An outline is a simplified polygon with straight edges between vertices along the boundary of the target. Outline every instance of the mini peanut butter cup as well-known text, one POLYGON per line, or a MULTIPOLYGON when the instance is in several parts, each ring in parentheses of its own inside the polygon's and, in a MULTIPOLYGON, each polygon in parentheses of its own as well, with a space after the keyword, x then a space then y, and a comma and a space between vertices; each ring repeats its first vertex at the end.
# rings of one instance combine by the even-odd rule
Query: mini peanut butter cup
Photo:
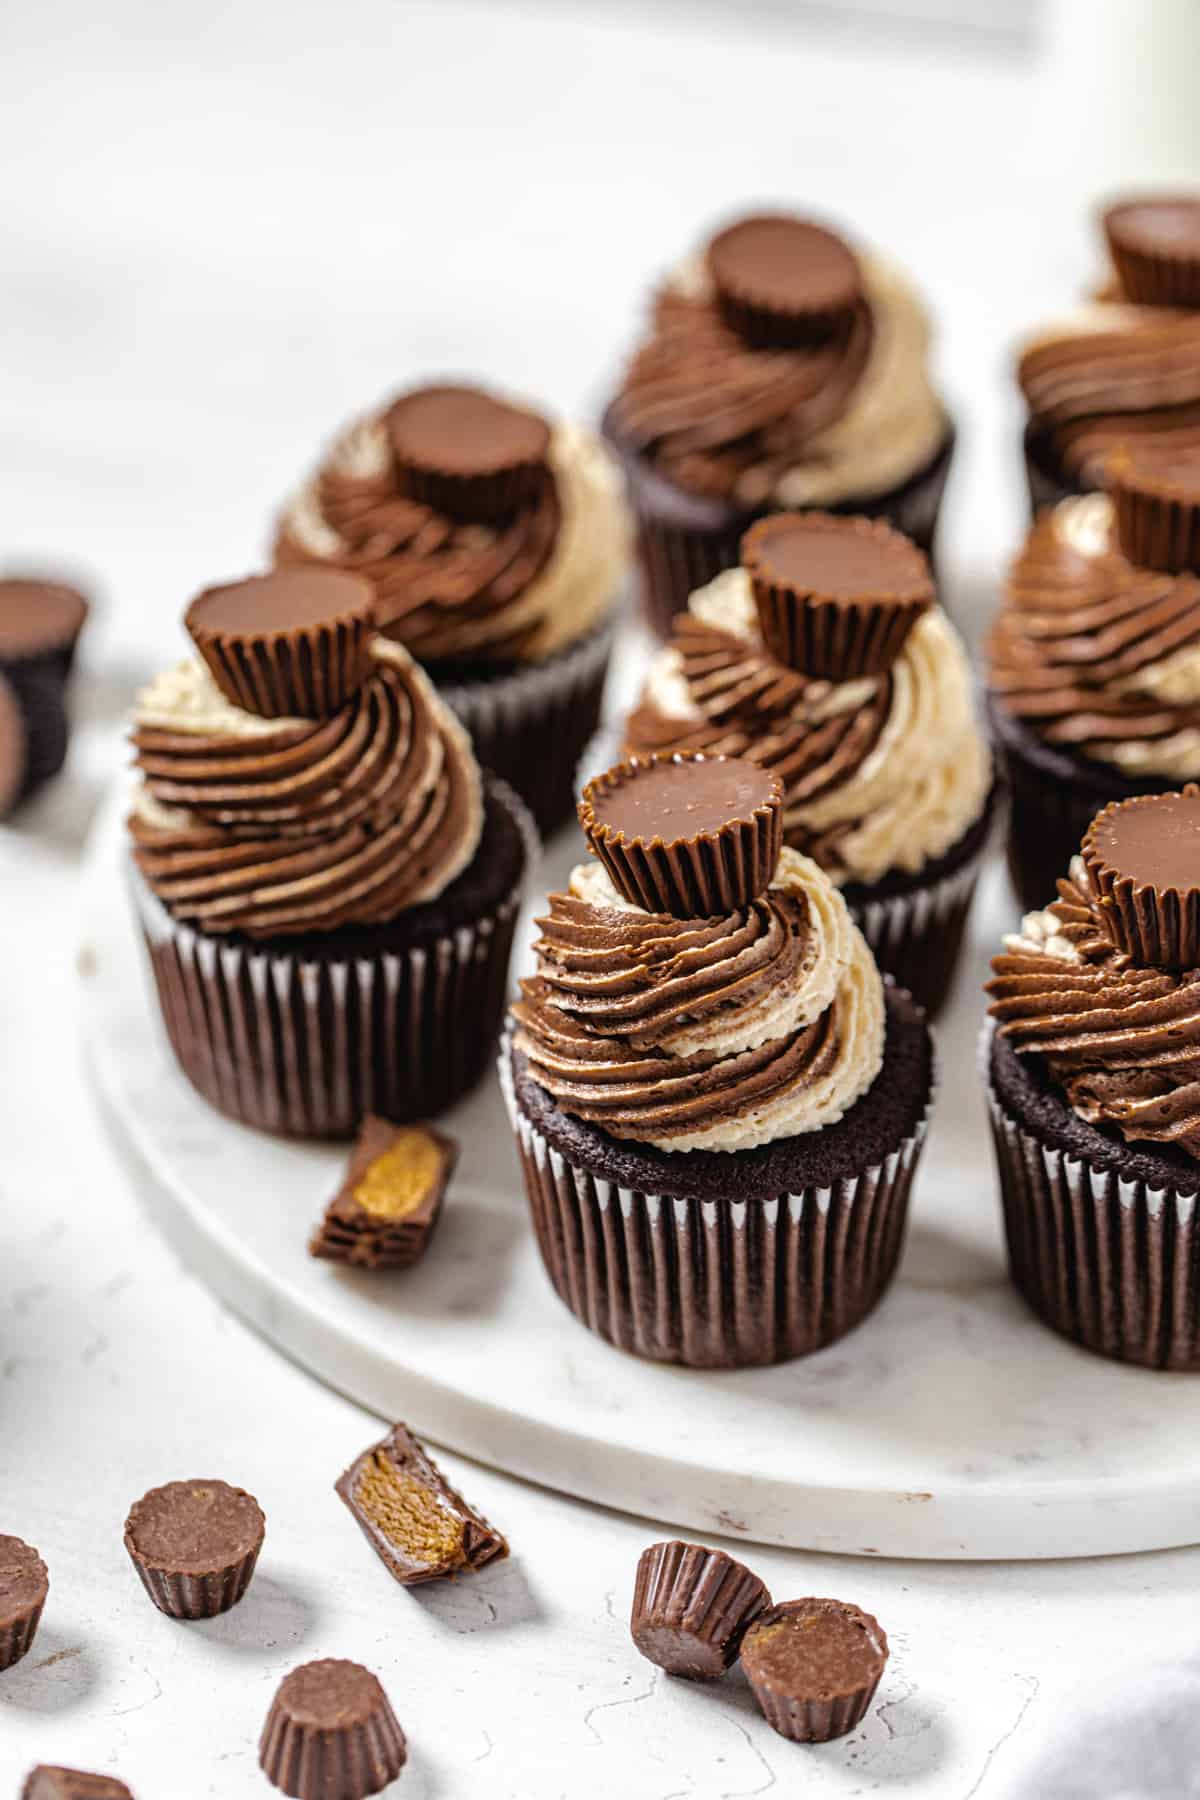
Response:
POLYGON ((876 1690, 888 1658, 887 1638, 876 1620, 855 1606, 830 1599, 810 1598, 774 1605, 753 1623, 742 1638, 741 1664, 765 1719, 780 1735, 799 1742, 824 1742, 843 1736, 861 1722, 876 1690))
POLYGON ((12 1667, 26 1655, 34 1640, 48 1593, 48 1573, 42 1558, 34 1548, 15 1536, 0 1535, 0 1672, 12 1667))
POLYGON ((1119 547, 1132 563, 1142 568, 1177 573, 1188 571, 1200 574, 1200 449, 1174 450, 1137 446, 1119 451, 1109 458, 1106 467, 1113 504, 1119 547))
POLYGON ((357 1800, 380 1791, 398 1778, 407 1757, 406 1739, 380 1681, 370 1670, 346 1659, 323 1659, 299 1666, 285 1677, 276 1694, 262 1732, 259 1748, 260 1767, 272 1785, 298 1800, 357 1800))
POLYGON ((735 222, 713 237, 707 248, 707 263, 725 321, 751 344, 762 348, 800 346, 830 336, 846 323, 863 296, 859 263, 841 237, 816 224, 790 215, 756 215, 735 222))
POLYGON ((456 519, 486 523, 511 515, 535 499, 547 475, 550 427, 536 414, 469 386, 439 385, 416 390, 397 399, 386 413, 386 425, 401 484, 412 498, 456 519))
POLYGON ((175 1619, 193 1620, 213 1617, 233 1607, 247 1591, 263 1542, 266 1521, 257 1502, 245 1491, 218 1480, 175 1481, 149 1491, 131 1510, 124 1529, 125 1547, 150 1598, 162 1612, 175 1619))
POLYGON ((1130 198, 1112 205, 1103 213, 1103 226, 1124 295, 1138 304, 1176 307, 1200 307, 1200 194, 1163 194, 1130 198))
POLYGON ((719 917, 746 907, 770 886, 782 844, 782 787, 777 776, 753 763, 728 757, 680 754, 629 760, 591 779, 584 789, 578 815, 591 850, 603 864, 620 895, 643 910, 685 918, 719 917))
POLYGON ((39 1765, 30 1772, 21 1790, 21 1800, 134 1800, 131 1791, 124 1782, 114 1777, 59 1766, 39 1765))
POLYGON ((643 1656, 673 1675, 698 1681, 718 1678, 735 1662, 744 1632, 772 1602, 764 1583, 746 1567, 722 1552, 679 1541, 667 1541, 651 1545, 640 1557, 636 1574, 631 1621, 632 1639, 643 1656))
POLYGON ((25 790, 28 755, 28 736, 18 695, 7 677, 0 671, 0 820, 8 817, 15 809, 25 790))
POLYGON ((403 1585, 416 1585, 480 1568, 509 1554, 506 1540, 452 1488, 433 1461, 404 1424, 397 1424, 386 1438, 360 1455, 334 1486, 374 1550, 394 1578, 403 1585))
POLYGON ((185 617, 186 626, 224 696, 242 710, 266 718, 326 718, 342 709, 357 692, 370 669, 369 646, 373 631, 373 588, 365 579, 344 571, 299 565, 204 590, 190 605, 185 617))
POLYGON ((398 1126, 376 1115, 364 1118, 342 1182, 309 1243, 312 1256, 372 1269, 402 1269, 412 1266, 424 1254, 441 1214, 444 1195, 458 1158, 458 1146, 453 1140, 424 1124, 398 1126))
POLYGON ((838 682, 884 673, 900 654, 913 627, 935 599, 927 558, 913 542, 880 520, 817 513, 773 514, 755 523, 742 538, 742 561, 749 574, 764 643, 776 660, 813 678, 838 682))
POLYGON ((1083 860, 1098 900, 1100 917, 1113 942, 1139 966, 1177 971, 1200 968, 1200 785, 1188 784, 1181 792, 1141 796, 1109 805, 1091 822, 1082 847, 1083 860))

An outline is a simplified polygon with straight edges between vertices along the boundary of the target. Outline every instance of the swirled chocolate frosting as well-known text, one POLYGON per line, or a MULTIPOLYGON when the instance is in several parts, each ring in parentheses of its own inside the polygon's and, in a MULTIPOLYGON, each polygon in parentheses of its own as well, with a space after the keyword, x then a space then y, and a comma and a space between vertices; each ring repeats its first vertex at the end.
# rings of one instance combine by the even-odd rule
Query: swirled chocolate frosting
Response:
POLYGON ((1082 858, 1077 856, 1051 907, 1026 917, 1020 934, 1006 940, 988 985, 993 1019, 1018 1053, 1041 1055, 1052 1079, 1062 1088, 1072 1108, 1089 1123, 1115 1128, 1127 1141, 1168 1143, 1200 1158, 1200 969, 1177 972, 1138 966, 1115 942, 1103 923, 1101 901, 1082 858))
POLYGON ((552 895, 536 946, 537 974, 522 983, 515 1040, 536 1079, 564 1110, 619 1136, 669 1149, 740 1149, 818 1128, 839 1118, 870 1086, 882 1064, 883 985, 868 948, 835 889, 811 861, 784 849, 772 887, 749 905, 718 919, 683 919, 644 911, 621 898, 601 866, 577 867, 567 892, 552 895))
POLYGON ((327 563, 366 576, 374 588, 376 620, 382 632, 430 665, 538 661, 585 635, 608 612, 627 565, 629 532, 618 476, 605 449, 588 432, 565 426, 552 429, 533 415, 471 389, 420 389, 352 425, 337 439, 312 480, 283 512, 274 549, 278 563, 327 563), (479 416, 472 431, 470 405, 479 416))
POLYGON ((212 933, 238 932, 257 938, 383 923, 442 892, 472 859, 482 827, 481 779, 465 733, 404 649, 377 638, 372 645, 372 672, 350 702, 327 720, 263 719, 237 708, 220 693, 202 662, 187 662, 157 680, 140 698, 131 737, 142 785, 130 822, 135 861, 145 880, 174 916, 212 933))
POLYGON ((951 847, 981 815, 991 781, 991 759, 974 715, 966 652, 940 609, 931 608, 916 622, 895 662, 884 673, 842 682, 812 679, 775 661, 765 649, 746 571, 728 572, 692 596, 688 612, 675 617, 670 645, 656 660, 623 735, 628 755, 701 751, 752 760, 774 772, 784 787, 784 842, 813 857, 836 881, 876 881, 891 868, 916 870, 951 847))
POLYGON ((1062 503, 1038 519, 1014 564, 988 644, 991 690, 1005 709, 1048 743, 1118 766, 1124 771, 1185 779, 1200 775, 1200 579, 1190 572, 1175 573, 1139 568, 1121 550, 1109 496, 1089 495, 1062 503))

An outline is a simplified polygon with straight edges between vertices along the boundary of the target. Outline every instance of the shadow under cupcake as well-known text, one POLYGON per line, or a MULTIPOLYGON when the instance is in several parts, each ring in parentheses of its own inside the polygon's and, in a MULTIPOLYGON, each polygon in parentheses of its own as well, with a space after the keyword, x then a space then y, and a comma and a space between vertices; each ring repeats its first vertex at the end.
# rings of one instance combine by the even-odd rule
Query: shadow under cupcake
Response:
POLYGON ((367 1112, 398 1122, 441 1113, 485 1073, 502 1020, 514 921, 537 839, 525 808, 504 784, 480 773, 465 732, 405 650, 375 635, 371 586, 348 573, 297 568, 208 590, 188 609, 187 624, 201 655, 162 675, 139 699, 132 736, 141 781, 130 819, 133 893, 170 1042, 184 1074, 213 1106, 248 1125, 296 1136, 349 1137, 367 1112))
POLYGON ((812 1352, 859 1324, 880 1300, 895 1270, 933 1086, 932 1046, 924 1015, 904 990, 884 981, 841 896, 813 862, 782 846, 782 792, 773 774, 733 758, 678 757, 622 765, 589 783, 579 812, 596 862, 574 869, 567 892, 551 895, 536 948, 537 974, 524 982, 501 1059, 501 1073, 542 1258, 560 1298, 585 1325, 619 1347, 649 1358, 711 1368, 765 1364, 812 1352))

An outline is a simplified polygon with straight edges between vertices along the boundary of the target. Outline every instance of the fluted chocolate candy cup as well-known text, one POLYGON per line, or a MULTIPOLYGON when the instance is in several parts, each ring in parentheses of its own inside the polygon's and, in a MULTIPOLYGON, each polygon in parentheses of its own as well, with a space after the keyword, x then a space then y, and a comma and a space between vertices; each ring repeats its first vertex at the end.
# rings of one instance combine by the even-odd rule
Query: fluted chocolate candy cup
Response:
POLYGON ((1011 880, 1022 913, 1043 908, 1056 899, 1058 879, 1065 875, 1094 817, 1111 801, 1176 790, 1177 779, 1150 776, 1126 777, 1112 765, 1044 745, 1029 728, 1010 715, 995 694, 988 698, 988 712, 994 745, 998 751, 1008 790, 1008 827, 1006 851, 1011 880))
POLYGON ((641 1654, 674 1676, 705 1681, 719 1677, 736 1661, 741 1639, 748 1626, 771 1604, 769 1592, 759 1578, 739 1562, 720 1551, 679 1541, 652 1544, 638 1560, 631 1618, 631 1635, 641 1654))
MULTIPOLYGON (((617 427, 610 409, 602 421, 602 431, 622 463, 636 520, 642 608, 648 625, 661 638, 669 637, 673 615, 686 609, 690 594, 726 570, 740 566, 742 537, 750 526, 775 508, 742 509, 722 500, 691 494, 665 478, 617 427)), ((903 483, 881 495, 853 497, 843 502, 822 505, 819 510, 843 516, 859 515, 887 521, 932 556, 939 511, 954 451, 955 435, 952 427, 934 459, 903 483)))
POLYGON ((906 992, 888 984, 884 1068, 867 1094, 837 1124, 754 1150, 667 1152, 613 1137, 564 1113, 535 1081, 507 1039, 501 1051, 500 1072, 543 1264, 559 1297, 584 1325, 619 1348, 650 1359, 699 1367, 729 1368, 768 1364, 806 1355, 843 1336, 873 1311, 892 1280, 901 1246, 911 1186, 924 1140, 933 1085, 932 1047, 924 1016, 906 992))
POLYGON ((131 867, 129 876, 169 1041, 184 1075, 211 1105, 242 1123, 285 1136, 340 1139, 353 1136, 364 1114, 376 1112, 399 1124, 439 1114, 470 1090, 485 1073, 502 1024, 513 932, 525 879, 539 847, 529 814, 505 784, 485 776, 485 830, 472 864, 437 901, 412 909, 388 926, 254 942, 205 934, 173 918, 131 867))
POLYGON ((540 833, 547 836, 575 817, 574 773, 585 747, 598 727, 615 627, 611 618, 579 641, 541 663, 489 670, 481 666, 471 671, 428 670, 441 696, 468 730, 479 763, 513 788, 529 808, 540 833))
POLYGON ((1200 199, 1194 194, 1148 194, 1111 205, 1102 216, 1105 233, 1123 293, 1135 304, 1189 308, 1200 307, 1200 199))
POLYGON ((404 1735, 379 1680, 362 1666, 340 1659, 323 1659, 295 1668, 280 1685, 260 1738, 259 1761, 267 1780, 283 1792, 300 1800, 359 1800, 388 1786, 399 1776, 408 1754, 404 1735))
POLYGON ((1011 1278, 1032 1309, 1047 1326, 1096 1354, 1147 1368, 1200 1372, 1200 1163, 1172 1148, 1130 1145, 1081 1119, 1051 1083, 1038 1057, 1018 1056, 989 1025, 984 1034, 984 1073, 1003 1206, 1011 1278))
POLYGON ((328 718, 350 703, 370 670, 369 642, 373 633, 373 589, 364 578, 338 570, 297 565, 203 591, 189 606, 184 622, 220 690, 233 705, 263 718, 328 718))
POLYGON ((888 1658, 887 1638, 876 1620, 858 1607, 838 1601, 816 1598, 787 1602, 773 1607, 749 1629, 743 1644, 743 1667, 764 1717, 777 1733, 795 1742, 823 1743, 844 1736, 860 1723, 875 1694, 888 1658))
POLYGON ((220 1480, 176 1481, 150 1491, 132 1507, 124 1531, 125 1547, 151 1601, 167 1616, 184 1621, 214 1617, 232 1608, 244 1597, 254 1573, 265 1534, 265 1519, 253 1496, 220 1480))
POLYGON ((40 1555, 34 1548, 15 1536, 0 1535, 0 1673, 12 1667, 27 1654, 36 1635, 49 1589, 47 1569, 40 1555))

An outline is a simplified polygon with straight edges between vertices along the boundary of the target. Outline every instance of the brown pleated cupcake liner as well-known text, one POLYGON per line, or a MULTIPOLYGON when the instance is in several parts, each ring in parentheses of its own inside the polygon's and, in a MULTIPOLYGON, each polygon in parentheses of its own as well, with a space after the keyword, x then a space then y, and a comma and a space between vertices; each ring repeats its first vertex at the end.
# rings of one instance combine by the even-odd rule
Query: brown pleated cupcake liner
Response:
POLYGON ((356 1800, 383 1790, 398 1778, 407 1760, 407 1741, 389 1702, 380 1689, 380 1703, 367 1716, 336 1725, 302 1721, 292 1716, 278 1695, 265 1722, 259 1745, 259 1763, 267 1779, 280 1791, 299 1800, 356 1800))
POLYGON ((184 1574, 149 1567, 131 1552, 131 1559, 149 1597, 162 1613, 177 1620, 198 1620, 214 1617, 229 1610, 243 1598, 253 1576, 261 1548, 259 1544, 248 1555, 222 1570, 200 1574, 184 1574))
POLYGON ((767 1587, 748 1568, 722 1552, 677 1540, 651 1545, 638 1560, 631 1618, 631 1635, 641 1653, 673 1675, 689 1679, 714 1679, 734 1664, 744 1631, 771 1604, 767 1587))
POLYGON ((19 1618, 13 1620, 0 1630, 0 1673, 16 1665, 28 1652, 33 1644, 44 1609, 44 1601, 19 1618))
POLYGON ((942 1010, 952 991, 974 895, 991 833, 966 865, 911 893, 861 902, 851 897, 849 907, 881 969, 907 989, 932 1019, 942 1010))
POLYGON ((757 1203, 704 1201, 625 1188, 570 1164, 522 1111, 512 1077, 510 1041, 506 1035, 498 1061, 502 1089, 517 1143, 530 1211, 543 1262, 559 1298, 586 1327, 622 1350, 654 1360, 718 1369, 763 1365, 810 1354, 848 1333, 876 1307, 893 1277, 900 1251, 912 1182, 927 1128, 928 1107, 916 1129, 881 1163, 870 1165, 854 1178, 757 1203))
MULTIPOLYGON (((986 1081, 1012 1280, 1038 1317, 1052 1329, 1099 1355, 1153 1369, 1200 1372, 1200 1233, 1197 1229, 1198 1195, 1127 1178, 1045 1142, 1007 1110, 988 1071, 986 1081)), ((985 1070, 992 1028, 987 1025, 982 1039, 985 1070)))
MULTIPOLYGON (((659 638, 669 638, 673 616, 686 609, 689 595, 725 571, 740 566, 742 536, 763 512, 737 516, 718 527, 674 522, 656 501, 641 460, 618 442, 614 444, 624 466, 635 513, 642 611, 649 627, 659 638)), ((956 441, 952 431, 933 462, 904 485, 883 496, 830 505, 820 509, 838 515, 883 519, 912 540, 931 557, 939 513, 956 441)))
MULTIPOLYGON (((485 1073, 504 1018, 509 960, 523 877, 496 908, 426 944, 390 952, 306 960, 299 954, 220 942, 173 918, 131 866, 130 881, 170 1044, 186 1078, 213 1107, 241 1123, 285 1137, 351 1138, 365 1113, 378 1113, 399 1124, 440 1114, 475 1086, 485 1073)), ((501 782, 491 787, 517 820, 524 836, 526 873, 538 854, 537 838, 522 806, 501 782)))
POLYGON ((585 638, 545 662, 480 680, 437 684, 439 693, 469 732, 480 764, 509 784, 530 809, 541 834, 549 835, 575 816, 574 774, 581 754, 598 726, 616 622, 611 618, 585 638))
POLYGON ((853 1731, 865 1716, 878 1688, 880 1676, 861 1690, 826 1700, 794 1700, 775 1694, 768 1689, 754 1688, 755 1698, 768 1724, 780 1735, 794 1742, 819 1743, 832 1741, 853 1731))
POLYGON ((369 644, 375 628, 368 611, 361 616, 347 616, 323 625, 253 637, 235 637, 196 628, 192 632, 198 649, 223 695, 241 709, 262 718, 328 718, 347 705, 358 691, 370 669, 369 644))

